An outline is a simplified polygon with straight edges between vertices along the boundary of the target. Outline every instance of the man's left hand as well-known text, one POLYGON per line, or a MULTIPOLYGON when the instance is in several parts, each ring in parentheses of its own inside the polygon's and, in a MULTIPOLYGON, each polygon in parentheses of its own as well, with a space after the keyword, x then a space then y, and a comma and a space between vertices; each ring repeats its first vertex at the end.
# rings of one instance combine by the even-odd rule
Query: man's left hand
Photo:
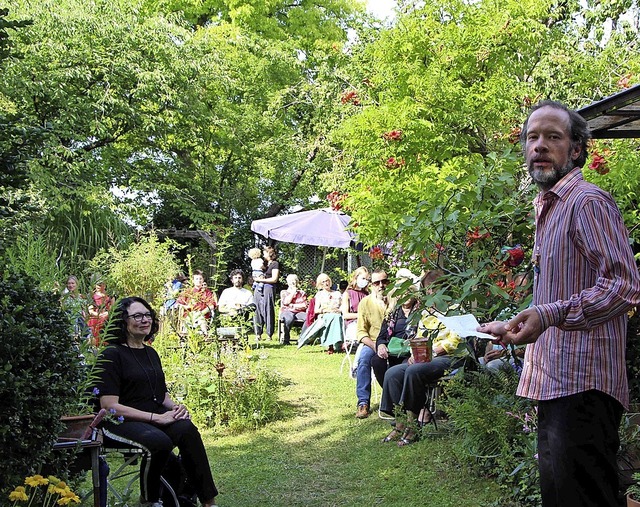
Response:
POLYGON ((533 308, 529 308, 521 312, 508 322, 496 321, 480 325, 477 330, 483 332, 491 334, 496 337, 495 343, 507 344, 512 343, 516 345, 531 343, 535 342, 542 332, 543 328, 541 320, 537 311, 533 308))
POLYGON ((542 322, 539 313, 533 308, 529 308, 521 312, 508 322, 506 323, 505 328, 507 332, 506 336, 510 342, 518 345, 523 344, 534 343, 542 333, 544 331, 542 322))

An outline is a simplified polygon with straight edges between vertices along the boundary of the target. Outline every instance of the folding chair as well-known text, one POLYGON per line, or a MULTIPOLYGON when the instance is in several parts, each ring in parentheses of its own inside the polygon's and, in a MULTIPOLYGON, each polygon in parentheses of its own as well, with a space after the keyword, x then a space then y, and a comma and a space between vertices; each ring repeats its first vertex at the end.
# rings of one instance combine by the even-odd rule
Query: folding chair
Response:
POLYGON ((432 422, 437 431, 437 418, 438 414, 437 401, 441 395, 444 387, 447 382, 466 369, 477 367, 478 362, 477 343, 475 337, 469 337, 462 342, 459 346, 466 350, 466 355, 461 357, 452 363, 452 369, 442 377, 435 382, 427 384, 426 389, 426 397, 424 406, 418 418, 418 424, 423 425, 432 422), (430 420, 425 422, 426 414, 431 415, 430 420))
MULTIPOLYGON (((139 460, 144 458, 145 451, 141 448, 111 439, 105 435, 102 450, 104 460, 108 456, 112 458, 116 455, 120 455, 122 462, 113 470, 109 472, 106 483, 108 493, 115 497, 117 505, 124 507, 137 507, 139 503, 137 494, 133 489, 140 476, 139 460)), ((170 504, 165 503, 163 507, 180 507, 180 501, 175 491, 169 482, 161 475, 160 480, 162 487, 161 498, 171 500, 170 504)))
MULTIPOLYGON (((278 320, 278 342, 283 345, 285 340, 284 331, 284 320, 280 313, 278 320)), ((305 320, 294 319, 292 323, 292 330, 295 326, 297 328, 301 328, 305 325, 305 320)))

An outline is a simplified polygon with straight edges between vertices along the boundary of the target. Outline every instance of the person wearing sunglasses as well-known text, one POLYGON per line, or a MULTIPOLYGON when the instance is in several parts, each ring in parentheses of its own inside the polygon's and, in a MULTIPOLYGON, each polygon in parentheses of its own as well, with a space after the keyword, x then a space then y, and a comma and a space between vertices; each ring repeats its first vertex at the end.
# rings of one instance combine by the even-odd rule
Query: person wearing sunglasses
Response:
POLYGON ((357 409, 355 417, 359 419, 367 418, 370 414, 371 384, 371 372, 372 360, 376 353, 376 343, 384 317, 395 304, 385 294, 385 290, 390 282, 387 273, 380 269, 375 269, 371 275, 370 294, 360 301, 357 312, 357 332, 356 337, 360 344, 357 354, 358 360, 356 371, 356 385, 357 409))
POLYGON ((145 456, 141 461, 140 486, 141 493, 140 504, 146 507, 161 507, 161 475, 173 456, 172 449, 178 447, 188 480, 185 492, 196 493, 203 507, 214 507, 218 492, 215 486, 203 441, 185 406, 174 401, 168 391, 159 355, 148 343, 160 328, 156 313, 144 299, 137 297, 127 297, 118 302, 106 339, 108 345, 102 352, 98 361, 102 368, 98 375, 96 386, 98 392, 100 407, 109 411, 123 422, 119 423, 107 421, 102 424, 106 442, 114 441, 138 447, 145 451, 145 456))

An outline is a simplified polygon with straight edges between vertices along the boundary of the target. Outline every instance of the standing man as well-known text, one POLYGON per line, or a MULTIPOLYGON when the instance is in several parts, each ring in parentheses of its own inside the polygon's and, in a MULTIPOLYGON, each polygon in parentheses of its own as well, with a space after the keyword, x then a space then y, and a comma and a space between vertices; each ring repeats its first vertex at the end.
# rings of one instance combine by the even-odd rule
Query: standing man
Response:
POLYGON ((232 286, 222 291, 218 305, 219 311, 226 314, 235 315, 240 311, 253 303, 253 295, 250 290, 243 288, 244 278, 243 270, 236 269, 231 272, 229 276, 232 286))
POLYGON ((588 126, 580 115, 557 102, 544 101, 534 107, 522 129, 521 140, 529 173, 541 191, 534 201, 536 216, 536 230, 533 260, 535 273, 533 305, 507 322, 494 322, 480 326, 480 330, 490 332, 506 343, 527 344, 523 370, 517 395, 539 400, 538 454, 543 507, 561 507, 574 505, 600 507, 617 506, 618 485, 616 455, 619 444, 618 429, 624 407, 628 407, 628 390, 625 363, 627 311, 640 303, 640 280, 621 215, 611 196, 596 186, 583 180, 581 169, 587 157, 588 126))
POLYGON ((376 341, 387 310, 393 306, 384 292, 389 283, 387 272, 376 268, 371 275, 371 293, 362 299, 358 306, 357 316, 357 338, 362 347, 359 353, 356 374, 356 393, 358 400, 356 418, 362 419, 367 418, 370 414, 371 384, 371 360, 376 354, 376 341))

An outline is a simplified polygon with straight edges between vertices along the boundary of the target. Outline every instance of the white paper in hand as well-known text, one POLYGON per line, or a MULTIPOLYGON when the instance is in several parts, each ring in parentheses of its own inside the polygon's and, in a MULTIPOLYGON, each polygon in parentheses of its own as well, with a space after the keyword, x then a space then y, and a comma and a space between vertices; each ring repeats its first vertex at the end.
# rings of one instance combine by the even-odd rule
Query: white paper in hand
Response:
POLYGON ((466 315, 452 316, 448 317, 437 315, 436 316, 442 324, 462 337, 474 336, 480 338, 494 340, 498 339, 495 336, 475 330, 480 325, 474 315, 470 314, 464 314, 466 315))

